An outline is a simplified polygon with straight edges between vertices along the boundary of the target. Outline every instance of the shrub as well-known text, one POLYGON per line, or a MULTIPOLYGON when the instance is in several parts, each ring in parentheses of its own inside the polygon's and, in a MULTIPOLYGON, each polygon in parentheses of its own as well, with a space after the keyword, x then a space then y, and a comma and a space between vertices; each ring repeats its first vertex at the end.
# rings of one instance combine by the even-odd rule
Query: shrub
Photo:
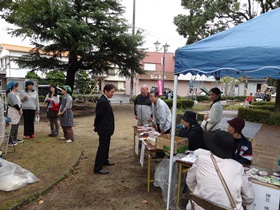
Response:
POLYGON ((260 101, 258 102, 252 102, 251 106, 252 105, 254 105, 261 106, 266 105, 275 106, 275 103, 274 102, 260 101))
MULTIPOLYGON (((222 96, 222 100, 233 100, 237 102, 243 102, 247 96, 222 96)), ((196 100, 199 102, 208 101, 209 101, 209 97, 207 96, 202 96, 198 95, 200 96, 196 96, 196 100)), ((194 96, 190 96, 188 97, 187 98, 194 100, 195 98, 194 96)))
POLYGON ((171 109, 173 104, 173 100, 171 99, 167 99, 165 100, 164 100, 166 104, 167 104, 170 109, 171 109))
POLYGON ((130 99, 130 103, 134 103, 136 98, 136 96, 132 96, 130 99))
MULTIPOLYGON (((178 109, 182 109, 191 108, 193 106, 194 102, 191 100, 182 99, 178 99, 177 102, 177 107, 178 109)), ((165 100, 164 100, 170 109, 171 109, 173 104, 173 100, 171 99, 167 100, 169 99, 165 100)))
POLYGON ((271 104, 273 105, 264 105, 260 106, 256 105, 250 105, 250 109, 251 108, 255 109, 268 110, 273 112, 275 108, 275 105, 271 104))
MULTIPOLYGON (((209 101, 209 97, 207 96, 196 96, 196 101, 200 102, 205 101, 209 101)), ((195 97, 193 96, 188 98, 192 99, 190 100, 195 100, 195 97)))
POLYGON ((276 125, 280 125, 280 113, 271 113, 271 114, 267 121, 268 121, 269 124, 276 125))
POLYGON ((247 97, 248 96, 222 96, 222 100, 233 100, 239 102, 243 102, 247 97))
POLYGON ((45 96, 41 95, 39 97, 39 102, 44 102, 45 98, 45 96))
POLYGON ((277 113, 269 111, 270 110, 257 109, 239 108, 238 111, 238 116, 242 118, 247 121, 262 123, 270 124, 275 125, 280 125, 280 113, 277 113))

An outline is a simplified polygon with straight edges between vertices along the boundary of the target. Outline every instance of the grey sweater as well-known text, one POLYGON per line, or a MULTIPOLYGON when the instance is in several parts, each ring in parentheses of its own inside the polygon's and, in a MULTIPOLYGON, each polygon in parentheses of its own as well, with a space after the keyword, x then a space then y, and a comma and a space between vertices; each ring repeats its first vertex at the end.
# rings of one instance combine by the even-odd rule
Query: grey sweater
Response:
POLYGON ((36 91, 31 91, 25 92, 27 91, 23 90, 20 93, 20 98, 22 102, 22 109, 31 110, 33 110, 40 111, 39 100, 38 95, 36 91), (25 101, 24 96, 28 96, 28 97, 25 101))

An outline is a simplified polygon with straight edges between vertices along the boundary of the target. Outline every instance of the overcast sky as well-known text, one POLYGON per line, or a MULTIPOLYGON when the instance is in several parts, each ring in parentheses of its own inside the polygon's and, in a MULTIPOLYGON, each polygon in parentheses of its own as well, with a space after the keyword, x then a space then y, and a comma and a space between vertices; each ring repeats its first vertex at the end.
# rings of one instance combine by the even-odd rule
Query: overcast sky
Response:
MULTIPOLYGON (((173 19, 176 15, 181 14, 186 14, 186 12, 180 4, 182 0, 136 0, 136 19, 135 23, 136 29, 140 28, 144 30, 145 42, 144 48, 150 51, 155 51, 154 42, 159 41, 162 45, 167 42, 170 46, 168 50, 170 52, 175 52, 176 49, 185 45, 186 40, 176 32, 176 27, 173 23, 173 19)), ((8 25, 4 20, 0 19, 0 43, 5 43, 21 45, 29 45, 29 40, 23 40, 22 38, 12 37, 8 34, 6 29, 8 25)), ((132 24, 133 10, 133 0, 120 0, 120 1, 124 7, 125 5, 126 11, 124 15, 130 25, 132 24)))

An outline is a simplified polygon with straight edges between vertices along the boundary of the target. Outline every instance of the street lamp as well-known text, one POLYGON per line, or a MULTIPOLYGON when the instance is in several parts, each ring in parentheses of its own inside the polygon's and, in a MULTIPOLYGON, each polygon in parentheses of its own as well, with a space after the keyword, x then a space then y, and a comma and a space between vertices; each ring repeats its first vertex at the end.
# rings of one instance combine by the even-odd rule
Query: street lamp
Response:
POLYGON ((166 53, 168 50, 169 45, 166 42, 160 49, 160 45, 161 43, 157 40, 154 44, 156 49, 156 53, 157 52, 163 49, 164 53, 163 57, 163 61, 162 64, 163 62, 162 75, 162 94, 164 94, 164 82, 165 66, 165 61, 166 53))

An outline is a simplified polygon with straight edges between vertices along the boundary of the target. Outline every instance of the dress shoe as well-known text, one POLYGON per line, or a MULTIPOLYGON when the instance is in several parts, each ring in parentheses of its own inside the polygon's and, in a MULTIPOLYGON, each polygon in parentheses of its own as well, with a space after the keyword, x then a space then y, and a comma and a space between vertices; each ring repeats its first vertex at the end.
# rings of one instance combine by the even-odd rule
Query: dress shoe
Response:
POLYGON ((94 173, 97 174, 107 174, 110 172, 104 169, 100 169, 102 170, 94 170, 94 173))
POLYGON ((108 162, 103 165, 107 166, 111 166, 115 165, 115 164, 111 162, 108 162))

